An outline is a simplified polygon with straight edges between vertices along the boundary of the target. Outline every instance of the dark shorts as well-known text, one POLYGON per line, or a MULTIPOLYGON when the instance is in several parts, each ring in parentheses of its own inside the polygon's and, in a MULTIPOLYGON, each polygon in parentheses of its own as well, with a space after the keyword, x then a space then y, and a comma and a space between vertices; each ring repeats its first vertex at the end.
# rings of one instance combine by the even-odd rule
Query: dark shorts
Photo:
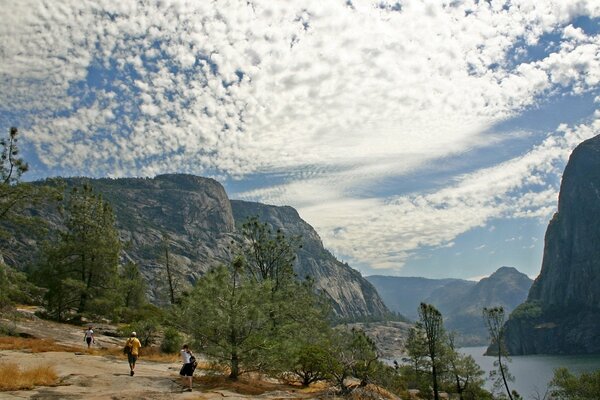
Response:
POLYGON ((92 338, 90 337, 86 337, 86 341, 88 345, 90 345, 92 341, 92 338))
POLYGON ((185 376, 193 376, 193 373, 195 368, 193 364, 192 363, 188 363, 183 365, 179 373, 180 375, 185 376))
POLYGON ((132 355, 130 352, 128 355, 128 360, 129 364, 134 364, 137 360, 138 356, 136 355, 132 355))

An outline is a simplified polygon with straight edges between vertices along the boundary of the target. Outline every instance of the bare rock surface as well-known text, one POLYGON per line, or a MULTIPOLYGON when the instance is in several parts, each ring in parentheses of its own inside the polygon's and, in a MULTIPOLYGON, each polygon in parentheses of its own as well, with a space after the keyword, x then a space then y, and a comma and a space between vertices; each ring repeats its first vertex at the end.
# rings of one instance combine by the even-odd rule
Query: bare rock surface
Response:
MULTIPOLYGON (((46 365, 53 367, 59 377, 58 385, 50 387, 38 387, 32 390, 0 392, 0 399, 112 399, 116 400, 137 399, 202 399, 206 400, 219 399, 306 399, 315 398, 309 393, 305 393, 284 385, 272 385, 275 389, 253 394, 240 394, 227 389, 205 384, 203 380, 204 371, 197 370, 193 392, 184 392, 178 373, 181 364, 174 362, 157 362, 145 360, 142 352, 133 377, 129 375, 128 363, 124 356, 96 355, 87 351, 83 338, 84 327, 57 323, 33 318, 12 323, 17 332, 42 339, 51 339, 57 343, 82 349, 78 351, 56 351, 33 353, 27 350, 0 350, 0 364, 13 363, 23 368, 46 365)), ((101 334, 102 326, 96 329, 96 347, 107 348, 120 348, 125 340, 101 334)), ((6 324, 11 322, 1 321, 6 324)))

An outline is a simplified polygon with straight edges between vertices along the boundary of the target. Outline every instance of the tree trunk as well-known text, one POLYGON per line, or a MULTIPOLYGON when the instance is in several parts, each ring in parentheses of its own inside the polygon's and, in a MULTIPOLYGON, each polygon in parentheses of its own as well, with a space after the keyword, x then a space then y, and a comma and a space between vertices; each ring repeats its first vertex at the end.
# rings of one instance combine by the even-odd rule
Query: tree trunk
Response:
POLYGON ((169 258, 168 243, 165 248, 165 253, 166 265, 167 275, 169 287, 171 304, 175 305, 175 300, 173 284, 172 278, 169 261, 169 258))
POLYGON ((238 357, 236 353, 232 353, 231 358, 231 371, 229 377, 229 378, 236 381, 239 375, 239 362, 238 357))
POLYGON ((501 374, 506 390, 508 396, 510 400, 514 400, 513 399, 512 395, 509 389, 504 370, 501 360, 501 349, 499 344, 498 349, 498 356, 499 366, 501 374))
POLYGON ((439 392, 437 378, 437 369, 435 363, 435 361, 432 361, 432 378, 433 384, 434 400, 439 400, 439 392))

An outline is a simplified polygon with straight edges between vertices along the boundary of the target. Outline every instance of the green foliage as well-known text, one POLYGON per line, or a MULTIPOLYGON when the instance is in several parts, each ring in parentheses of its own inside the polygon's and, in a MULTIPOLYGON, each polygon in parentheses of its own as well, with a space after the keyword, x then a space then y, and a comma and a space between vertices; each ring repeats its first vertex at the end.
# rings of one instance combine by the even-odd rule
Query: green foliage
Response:
MULTIPOLYGON (((40 219, 27 215, 23 212, 27 206, 44 202, 50 200, 55 200, 60 197, 57 190, 46 187, 21 182, 21 177, 28 169, 28 164, 19 156, 18 139, 18 129, 11 126, 8 137, 0 139, 0 239, 4 239, 9 236, 7 227, 14 226, 27 227, 30 232, 41 230, 43 225, 40 219)), ((10 252, 9 240, 0 240, 0 257, 2 252, 10 252)))
POLYGON ((231 269, 222 266, 210 271, 197 281, 195 288, 182 302, 179 321, 184 328, 193 335, 196 346, 219 365, 230 368, 230 378, 235 379, 244 371, 260 369, 261 352, 267 348, 271 322, 269 315, 272 288, 269 282, 257 282, 248 278, 243 273, 245 267, 242 257, 237 257, 234 261, 231 269))
POLYGON ((336 330, 333 335, 332 345, 329 349, 329 353, 328 368, 331 376, 331 380, 339 387, 342 393, 346 393, 350 391, 349 387, 346 384, 346 379, 350 377, 354 377, 360 380, 362 387, 370 382, 376 371, 376 366, 378 358, 377 351, 374 343, 363 331, 352 329, 351 331, 343 330, 336 330))
POLYGON ((442 371, 442 362, 445 350, 445 343, 446 337, 441 313, 431 304, 421 303, 418 311, 420 320, 416 324, 418 329, 422 330, 422 334, 429 359, 433 392, 435 400, 439 400, 439 383, 438 381, 439 375, 442 371))
POLYGON ((183 338, 181 334, 180 334, 178 330, 172 327, 167 327, 163 333, 163 338, 160 347, 161 351, 165 353, 177 353, 181 347, 183 343, 183 338))
POLYGON ((114 309, 119 303, 115 296, 118 259, 120 250, 120 243, 115 226, 114 215, 111 208, 100 196, 93 193, 91 187, 85 185, 81 188, 74 188, 69 196, 66 209, 66 231, 62 232, 57 243, 48 244, 45 249, 44 259, 36 274, 39 283, 48 289, 46 295, 47 308, 50 315, 59 320, 63 319, 74 310, 81 314, 105 315, 106 311, 114 309))
POLYGON ((153 344, 155 344, 159 336, 160 328, 160 323, 159 319, 153 318, 148 318, 150 319, 139 320, 118 329, 119 336, 130 337, 131 332, 135 332, 143 347, 147 347, 153 344))
POLYGON ((134 310, 138 309, 147 304, 146 293, 146 284, 139 270, 139 268, 134 262, 128 262, 119 270, 119 278, 117 284, 117 290, 118 294, 122 299, 121 303, 125 309, 134 310))
POLYGON ((464 355, 457 352, 454 340, 454 334, 448 334, 447 371, 447 391, 458 393, 460 400, 474 400, 488 398, 492 396, 483 389, 484 381, 483 377, 485 373, 475 361, 473 357, 469 355, 464 355))
POLYGON ((25 274, 17 271, 6 265, 0 260, 0 311, 10 308, 16 303, 21 304, 39 304, 43 294, 42 290, 28 281, 25 274))
POLYGON ((541 305, 538 301, 526 301, 514 309, 510 316, 511 319, 524 319, 528 320, 531 319, 535 319, 541 316, 543 312, 541 305))
POLYGON ((287 238, 282 231, 278 229, 274 234, 267 223, 261 223, 257 217, 251 217, 242 225, 242 232, 248 243, 245 249, 244 253, 246 257, 246 266, 250 276, 257 282, 268 280, 272 282, 274 291, 278 289, 280 284, 287 282, 294 277, 293 265, 296 258, 296 250, 300 247, 299 242, 299 238, 287 238))
POLYGON ((0 150, 0 181, 4 184, 10 185, 18 183, 22 174, 28 170, 28 164, 23 159, 18 157, 19 151, 17 144, 18 138, 18 131, 16 127, 10 127, 8 138, 4 138, 0 139, 0 146, 3 150, 0 150))
POLYGON ((553 379, 550 384, 552 388, 552 395, 555 400, 589 400, 598 399, 600 392, 600 370, 589 372, 585 372, 578 376, 574 375, 565 368, 559 368, 555 370, 553 379))

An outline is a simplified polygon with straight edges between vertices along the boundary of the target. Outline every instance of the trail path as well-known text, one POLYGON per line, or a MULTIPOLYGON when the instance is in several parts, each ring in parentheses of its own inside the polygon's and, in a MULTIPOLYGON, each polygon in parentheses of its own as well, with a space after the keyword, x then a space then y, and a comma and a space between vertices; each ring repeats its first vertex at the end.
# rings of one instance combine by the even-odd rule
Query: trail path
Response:
MULTIPOLYGON (((83 339, 84 328, 35 319, 17 322, 17 330, 41 338, 52 339, 62 344, 79 347, 82 351, 72 352, 55 352, 33 353, 25 351, 6 350, 0 351, 0 363, 15 363, 23 367, 49 365, 53 367, 59 376, 60 383, 53 387, 39 387, 33 390, 8 392, 0 392, 0 399, 111 399, 115 400, 136 399, 203 399, 207 400, 220 399, 310 399, 310 394, 297 392, 292 390, 266 392, 260 395, 242 395, 224 389, 203 387, 201 383, 195 383, 194 392, 183 392, 178 373, 181 364, 145 361, 142 354, 137 364, 135 376, 131 377, 125 356, 120 357, 91 355, 87 353, 83 339)), ((124 340, 96 333, 96 345, 104 347, 121 347, 124 340)))

